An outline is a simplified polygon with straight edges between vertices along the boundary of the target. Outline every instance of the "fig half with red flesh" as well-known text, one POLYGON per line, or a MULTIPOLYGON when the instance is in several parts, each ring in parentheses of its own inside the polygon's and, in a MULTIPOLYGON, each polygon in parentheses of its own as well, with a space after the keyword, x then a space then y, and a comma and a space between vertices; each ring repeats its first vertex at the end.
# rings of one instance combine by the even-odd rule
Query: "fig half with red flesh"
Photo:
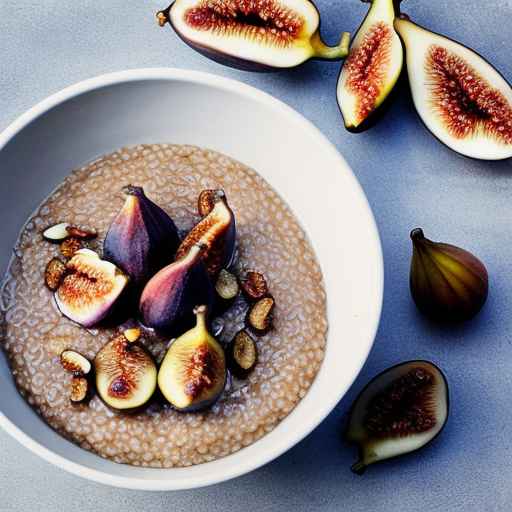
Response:
POLYGON ((512 88, 498 71, 482 57, 464 45, 419 26, 403 15, 396 19, 394 25, 404 44, 406 51, 406 60, 410 86, 415 107, 424 124, 439 140, 458 153, 469 157, 486 160, 498 160, 512 157, 512 88))
POLYGON ((81 325, 85 327, 89 327, 99 322, 110 313, 115 303, 125 288, 128 282, 128 277, 112 263, 100 259, 97 253, 88 249, 79 249, 66 265, 66 274, 55 293, 55 299, 58 307, 62 314, 81 325))
POLYGON ((351 44, 349 55, 344 63, 338 80, 337 91, 338 103, 344 119, 345 126, 349 131, 358 132, 370 127, 377 111, 389 96, 396 84, 401 73, 403 65, 403 49, 399 38, 395 31, 393 24, 395 17, 395 0, 362 0, 372 2, 368 13, 351 44))
POLYGON ((233 259, 235 250, 236 232, 235 217, 227 202, 224 192, 220 190, 215 191, 214 205, 210 212, 190 231, 182 242, 177 251, 176 256, 177 260, 185 256, 193 245, 198 243, 205 247, 201 255, 209 275, 215 278, 221 269, 229 266, 233 259))
POLYGON ((312 58, 328 60, 342 59, 348 54, 349 34, 344 32, 338 46, 328 47, 321 39, 319 30, 320 16, 314 4, 308 0, 175 0, 171 6, 156 15, 161 26, 169 22, 181 39, 197 51, 216 62, 240 69, 254 71, 268 71, 294 67, 312 58))
POLYGON ((442 430, 447 420, 449 411, 449 393, 446 378, 437 366, 427 361, 416 360, 402 363, 387 369, 372 379, 359 395, 353 405, 346 434, 347 440, 358 445, 360 458, 351 468, 355 473, 362 474, 369 465, 418 450, 433 440, 442 430))

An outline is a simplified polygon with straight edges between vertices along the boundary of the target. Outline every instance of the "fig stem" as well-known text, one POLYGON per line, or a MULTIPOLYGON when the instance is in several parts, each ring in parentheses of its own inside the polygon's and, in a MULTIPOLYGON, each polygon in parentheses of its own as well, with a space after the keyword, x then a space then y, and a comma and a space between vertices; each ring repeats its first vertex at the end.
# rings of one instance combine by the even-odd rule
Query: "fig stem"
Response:
POLYGON ((331 47, 326 45, 322 40, 318 31, 312 36, 310 42, 314 52, 314 57, 322 59, 331 60, 341 59, 347 56, 349 52, 350 38, 350 33, 344 32, 341 37, 339 45, 331 47))
POLYGON ((206 329, 206 318, 208 309, 206 305, 199 305, 194 308, 194 313, 196 316, 196 327, 199 327, 203 329, 206 329))
POLYGON ((361 460, 360 460, 351 466, 352 473, 353 471, 355 474, 362 475, 365 471, 367 467, 365 463, 361 460))
POLYGON ((157 12, 156 15, 157 21, 160 27, 164 27, 167 22, 168 24, 169 20, 169 12, 172 5, 172 3, 169 7, 163 10, 157 12))
POLYGON ((412 230, 410 234, 410 237, 413 242, 416 241, 422 240, 425 238, 424 235, 423 230, 420 228, 416 228, 412 230))

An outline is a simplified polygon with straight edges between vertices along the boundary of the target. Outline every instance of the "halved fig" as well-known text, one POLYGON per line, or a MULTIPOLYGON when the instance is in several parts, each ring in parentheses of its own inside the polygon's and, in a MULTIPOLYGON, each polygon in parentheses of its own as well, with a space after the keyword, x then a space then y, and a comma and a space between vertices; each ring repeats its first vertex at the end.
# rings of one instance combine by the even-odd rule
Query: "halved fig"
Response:
POLYGON ((215 338, 209 333, 206 322, 207 307, 203 305, 194 309, 196 317, 196 326, 176 339, 170 346, 161 365, 158 375, 158 386, 165 398, 177 409, 183 411, 197 410, 208 406, 215 402, 224 389, 227 375, 224 351, 215 338))
POLYGON ((206 189, 201 192, 198 198, 198 212, 201 217, 205 217, 211 212, 215 205, 217 192, 215 189, 206 189))
POLYGON ((487 160, 498 160, 512 157, 512 88, 498 71, 482 57, 467 47, 446 37, 432 32, 414 23, 404 15, 395 20, 395 28, 404 42, 409 80, 415 107, 420 117, 428 129, 442 142, 453 150, 465 156, 487 160))
POLYGON ((100 259, 97 253, 88 249, 80 249, 66 264, 66 274, 55 294, 55 299, 58 307, 62 314, 81 325, 87 327, 94 325, 107 316, 128 282, 128 277, 121 272, 114 264, 100 259))
POLYGON ((274 297, 268 296, 259 300, 250 307, 247 313, 246 319, 246 323, 251 330, 256 334, 260 336, 265 334, 272 328, 272 316, 275 305, 274 297))
POLYGON ((97 391, 99 395, 106 404, 113 409, 126 411, 138 409, 148 402, 156 389, 157 369, 152 356, 138 343, 130 342, 122 333, 109 341, 97 354, 94 361, 97 391))
POLYGON ((67 349, 62 352, 60 356, 60 361, 63 368, 67 371, 76 375, 83 376, 88 375, 91 370, 91 364, 89 360, 84 356, 78 352, 70 349, 67 349))
POLYGON ((233 260, 235 251, 236 233, 235 217, 227 202, 224 192, 221 190, 215 190, 214 206, 208 215, 201 220, 188 234, 182 242, 177 251, 176 256, 177 260, 183 257, 188 253, 190 249, 194 244, 199 243, 204 246, 202 257, 208 272, 211 277, 215 278, 221 269, 229 267, 233 260))
POLYGON ((122 208, 113 221, 107 233, 104 243, 104 258, 114 263, 130 276, 132 283, 139 291, 156 272, 173 261, 176 250, 180 242, 176 226, 168 214, 145 195, 143 188, 130 185, 124 189, 127 198, 122 208))
POLYGON ((191 47, 207 57, 222 64, 245 70, 256 71, 269 71, 294 67, 312 58, 328 60, 342 59, 347 55, 350 36, 345 31, 338 46, 329 47, 322 41, 319 30, 320 20, 319 12, 310 0, 176 0, 170 6, 156 15, 161 26, 169 22, 181 39, 191 47))
POLYGON ((356 400, 352 408, 348 430, 346 436, 348 440, 359 445, 360 459, 351 467, 354 472, 362 474, 368 466, 377 462, 414 451, 424 446, 435 438, 443 428, 448 417, 449 403, 448 383, 440 369, 429 361, 408 361, 388 369, 378 375, 365 387, 356 400))
POLYGON ((361 0, 372 4, 368 13, 351 44, 349 55, 344 63, 338 80, 337 91, 338 103, 344 119, 345 126, 349 131, 358 132, 362 131, 370 126, 377 110, 389 96, 400 76, 403 65, 403 50, 401 42, 393 26, 395 15, 395 0, 361 0))
POLYGON ((201 244, 194 244, 182 258, 165 267, 152 277, 144 288, 140 299, 139 308, 144 325, 171 336, 175 336, 192 326, 194 322, 193 307, 200 301, 210 306, 213 302, 213 288, 202 260, 202 251, 205 250, 201 244))

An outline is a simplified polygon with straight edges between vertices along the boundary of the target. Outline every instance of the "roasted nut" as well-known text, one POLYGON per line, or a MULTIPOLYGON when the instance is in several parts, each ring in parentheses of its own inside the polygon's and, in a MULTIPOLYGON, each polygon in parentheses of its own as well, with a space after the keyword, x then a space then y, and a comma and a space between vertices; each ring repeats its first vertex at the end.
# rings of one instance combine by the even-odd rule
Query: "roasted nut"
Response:
POLYGON ((232 374, 239 378, 246 378, 247 376, 253 369, 256 364, 257 358, 257 348, 254 340, 246 330, 242 330, 237 333, 228 347, 227 353, 227 357, 229 368, 232 374))
POLYGON ((70 349, 63 351, 60 356, 60 361, 63 368, 67 371, 76 375, 80 376, 84 376, 88 374, 91 370, 91 364, 89 360, 84 356, 78 352, 70 349))
POLYGON ((60 250, 61 254, 67 258, 73 257, 76 252, 81 248, 81 244, 80 240, 76 238, 71 237, 64 240, 60 245, 60 250))
POLYGON ((216 190, 212 189, 206 189, 201 192, 198 199, 198 212, 201 217, 205 217, 207 215, 212 211, 215 205, 216 198, 221 191, 216 190))
POLYGON ((261 273, 254 271, 248 271, 243 278, 240 279, 240 285, 243 293, 247 300, 252 301, 257 301, 268 295, 268 286, 265 277, 261 273))
POLYGON ((246 323, 256 335, 263 335, 269 331, 272 325, 272 314, 275 304, 273 297, 267 296, 254 303, 247 312, 246 323))
POLYGON ((70 400, 74 403, 78 403, 83 402, 87 398, 89 389, 89 382, 85 377, 81 376, 74 376, 71 381, 70 400))
POLYGON ((93 239, 97 237, 97 230, 84 229, 74 226, 67 226, 66 229, 70 237, 76 238, 82 240, 88 240, 93 239))
POLYGON ((134 327, 124 330, 123 334, 126 339, 131 343, 135 342, 140 339, 141 333, 141 329, 138 327, 134 327))
POLYGON ((69 237, 69 232, 68 234, 67 228, 69 227, 69 223, 63 222, 51 226, 44 230, 42 234, 43 238, 48 241, 54 243, 59 243, 63 240, 69 237))
POLYGON ((239 291, 239 287, 237 279, 233 274, 224 269, 223 268, 220 272, 216 282, 215 287, 217 293, 222 299, 227 300, 232 300, 238 295, 239 291))
POLYGON ((56 258, 52 258, 47 265, 44 274, 45 284, 51 291, 55 291, 59 286, 66 272, 66 266, 60 259, 56 258))

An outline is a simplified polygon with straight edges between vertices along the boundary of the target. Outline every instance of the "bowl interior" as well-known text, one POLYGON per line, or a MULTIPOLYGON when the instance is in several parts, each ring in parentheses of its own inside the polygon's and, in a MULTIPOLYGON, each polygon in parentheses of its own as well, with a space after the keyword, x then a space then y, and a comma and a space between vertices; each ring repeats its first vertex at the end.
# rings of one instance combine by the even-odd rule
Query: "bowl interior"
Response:
POLYGON ((194 467, 175 469, 153 469, 114 464, 77 447, 54 432, 33 412, 16 390, 4 356, 0 355, 0 424, 24 444, 52 462, 73 472, 108 484, 143 489, 177 489, 209 484, 242 474, 269 461, 303 438, 327 415, 355 379, 371 348, 381 309, 383 275, 381 250, 375 223, 364 195, 348 166, 317 129, 288 107, 267 95, 240 83, 203 74, 174 70, 138 70, 109 75, 81 83, 53 96, 24 115, 0 136, 0 204, 4 221, 2 243, 0 247, 0 271, 4 271, 17 235, 25 220, 45 196, 74 168, 122 146, 139 143, 164 142, 195 144, 222 152, 252 167, 264 177, 288 203, 309 236, 323 271, 328 301, 329 335, 324 363, 309 392, 289 416, 273 431, 254 444, 228 457, 194 467))

